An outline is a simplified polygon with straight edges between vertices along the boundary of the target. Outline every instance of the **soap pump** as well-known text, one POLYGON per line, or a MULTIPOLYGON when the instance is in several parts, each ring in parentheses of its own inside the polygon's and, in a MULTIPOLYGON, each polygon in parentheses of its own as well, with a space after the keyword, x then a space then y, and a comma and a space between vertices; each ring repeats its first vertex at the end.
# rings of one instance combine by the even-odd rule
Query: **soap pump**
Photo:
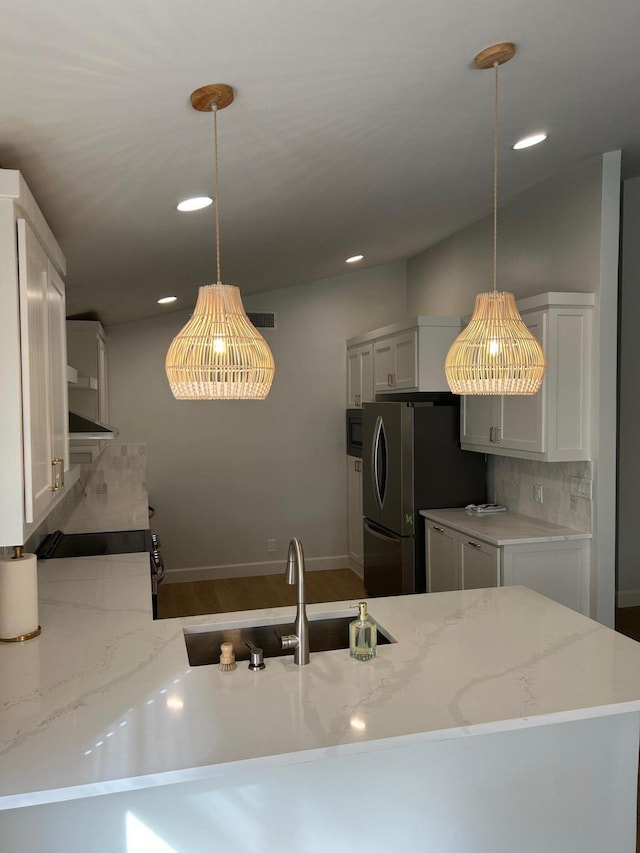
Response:
POLYGON ((349 628, 350 652, 351 656, 359 660, 364 661, 374 658, 377 653, 377 625, 369 619, 367 608, 367 602, 361 602, 351 607, 359 607, 359 617, 350 623, 349 628))

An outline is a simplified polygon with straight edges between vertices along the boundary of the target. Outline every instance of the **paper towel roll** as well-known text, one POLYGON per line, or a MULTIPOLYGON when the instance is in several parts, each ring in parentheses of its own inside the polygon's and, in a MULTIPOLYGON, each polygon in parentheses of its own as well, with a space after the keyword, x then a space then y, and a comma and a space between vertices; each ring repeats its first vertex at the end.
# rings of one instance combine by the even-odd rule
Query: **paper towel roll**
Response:
POLYGON ((9 641, 38 633, 38 597, 37 574, 37 557, 33 554, 24 554, 17 559, 6 556, 0 557, 0 640, 9 641))

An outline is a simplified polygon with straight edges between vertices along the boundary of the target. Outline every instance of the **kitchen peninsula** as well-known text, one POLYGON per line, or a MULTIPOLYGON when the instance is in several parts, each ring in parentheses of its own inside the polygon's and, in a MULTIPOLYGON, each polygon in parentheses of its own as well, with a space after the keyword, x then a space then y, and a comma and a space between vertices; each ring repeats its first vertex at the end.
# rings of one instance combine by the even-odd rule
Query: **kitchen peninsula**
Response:
MULTIPOLYGON (((371 851, 410 849, 439 851, 634 851, 640 696, 640 645, 521 586, 371 600, 370 614, 396 642, 380 647, 377 659, 361 664, 343 650, 312 654, 309 666, 296 667, 290 658, 267 659, 264 672, 250 672, 244 662, 231 674, 210 666, 189 667, 182 629, 204 625, 280 621, 292 608, 159 621, 151 620, 148 559, 142 554, 49 561, 39 567, 41 637, 27 643, 0 647, 1 699, 0 849, 4 852, 131 853, 144 850, 182 853, 250 851, 350 849, 361 839, 371 851)), ((310 606, 309 615, 345 613, 351 601, 310 606)))

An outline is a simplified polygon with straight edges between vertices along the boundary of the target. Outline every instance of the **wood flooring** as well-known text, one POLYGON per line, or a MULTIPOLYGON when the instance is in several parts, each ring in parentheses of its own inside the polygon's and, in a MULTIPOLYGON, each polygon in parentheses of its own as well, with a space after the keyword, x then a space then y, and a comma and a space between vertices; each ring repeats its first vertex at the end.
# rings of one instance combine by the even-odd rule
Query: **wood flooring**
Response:
MULTIPOLYGON (((293 605, 296 603, 296 586, 286 585, 283 572, 276 575, 272 575, 178 583, 165 583, 160 585, 158 597, 158 617, 162 619, 183 616, 200 615, 293 605)), ((359 601, 367 597, 362 579, 350 569, 308 571, 305 576, 305 596, 308 604, 330 601, 347 600, 359 601)))

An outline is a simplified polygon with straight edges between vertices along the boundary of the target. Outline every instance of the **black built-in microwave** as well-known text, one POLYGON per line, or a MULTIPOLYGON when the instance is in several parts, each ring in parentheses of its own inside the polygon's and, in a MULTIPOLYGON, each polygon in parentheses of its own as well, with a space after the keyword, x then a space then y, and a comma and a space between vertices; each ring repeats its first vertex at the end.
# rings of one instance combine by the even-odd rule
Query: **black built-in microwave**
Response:
POLYGON ((346 426, 347 450, 347 454, 355 457, 362 458, 363 441, 362 426, 362 408, 355 408, 353 409, 347 409, 346 426))

